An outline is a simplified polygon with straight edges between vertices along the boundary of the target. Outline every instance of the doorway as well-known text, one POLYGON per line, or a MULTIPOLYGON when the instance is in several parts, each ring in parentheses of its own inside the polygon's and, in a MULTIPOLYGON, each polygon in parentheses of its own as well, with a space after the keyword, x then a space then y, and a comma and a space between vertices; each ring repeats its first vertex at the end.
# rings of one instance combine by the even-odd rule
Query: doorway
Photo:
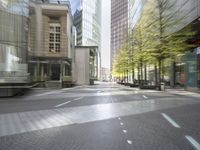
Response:
POLYGON ((52 64, 51 67, 51 80, 60 80, 60 72, 61 72, 60 68, 60 64, 52 64))

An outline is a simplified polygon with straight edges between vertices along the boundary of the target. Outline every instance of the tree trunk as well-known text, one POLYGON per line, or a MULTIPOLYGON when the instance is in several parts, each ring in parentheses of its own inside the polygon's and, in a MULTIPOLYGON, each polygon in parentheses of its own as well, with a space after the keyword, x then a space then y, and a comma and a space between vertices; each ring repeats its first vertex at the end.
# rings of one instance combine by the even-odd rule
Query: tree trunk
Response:
POLYGON ((125 77, 126 79, 126 71, 124 69, 123 74, 124 77, 123 78, 123 83, 126 83, 125 77))
POLYGON ((165 73, 164 62, 160 63, 162 64, 161 67, 162 67, 161 69, 162 73, 161 71, 162 80, 160 81, 164 82, 164 75, 165 73))
POLYGON ((141 61, 140 66, 141 71, 140 69, 141 73, 141 79, 140 83, 143 84, 143 63, 141 61))
POLYGON ((140 67, 138 65, 138 83, 140 86, 140 67))
POLYGON ((158 83, 159 91, 161 91, 161 73, 162 65, 162 61, 160 59, 158 62, 158 83))
POLYGON ((132 81, 134 85, 135 75, 134 66, 133 68, 132 66, 132 81))
POLYGON ((129 83, 129 71, 127 69, 127 83, 129 83))
POLYGON ((145 62, 144 67, 144 75, 145 85, 147 82, 147 66, 145 62))
POLYGON ((155 85, 158 86, 158 78, 157 74, 158 76, 157 69, 157 65, 155 64, 154 68, 155 66, 155 85))

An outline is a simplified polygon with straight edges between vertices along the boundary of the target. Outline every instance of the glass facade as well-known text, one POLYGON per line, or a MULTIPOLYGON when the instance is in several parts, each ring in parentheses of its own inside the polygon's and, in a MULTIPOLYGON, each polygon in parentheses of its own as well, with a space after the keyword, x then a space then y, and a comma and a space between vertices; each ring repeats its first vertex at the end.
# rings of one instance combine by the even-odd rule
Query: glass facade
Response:
POLYGON ((187 53, 185 56, 185 68, 186 84, 186 88, 189 90, 195 90, 198 86, 198 65, 197 56, 198 56, 195 51, 192 53, 187 53))
MULTIPOLYGON (((77 45, 82 46, 99 46, 100 48, 101 38, 101 0, 80 0, 80 3, 77 3, 76 1, 76 7, 78 8, 71 8, 75 10, 79 10, 74 13, 74 25, 76 26, 77 34, 77 45), (77 4, 81 4, 78 6, 77 4)), ((75 6, 74 2, 72 0, 72 6, 75 6)))
POLYGON ((0 0, 0 83, 28 83, 27 64, 27 45, 28 21, 28 4, 29 0, 0 0))
POLYGON ((129 29, 132 30, 138 21, 140 17, 143 10, 145 4, 147 0, 129 0, 129 15, 128 13, 129 17, 129 29))
POLYGON ((100 46, 101 39, 100 28, 101 30, 100 24, 101 26, 101 0, 83 0, 82 3, 82 9, 83 15, 82 13, 83 21, 83 26, 82 24, 83 32, 83 45, 90 46, 100 46))

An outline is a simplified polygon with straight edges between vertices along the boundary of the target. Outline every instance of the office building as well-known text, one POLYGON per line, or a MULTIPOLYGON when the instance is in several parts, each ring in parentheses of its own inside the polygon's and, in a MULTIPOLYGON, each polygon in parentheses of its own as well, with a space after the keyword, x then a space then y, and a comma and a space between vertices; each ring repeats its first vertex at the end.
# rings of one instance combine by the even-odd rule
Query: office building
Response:
MULTIPOLYGON (((76 27, 77 33, 77 46, 98 46, 100 49, 101 37, 101 0, 81 0, 79 4, 81 6, 77 6, 76 10, 75 11, 73 21, 74 19, 74 26, 76 27)), ((72 5, 76 2, 71 1, 72 5)))
POLYGON ((85 85, 94 84, 94 81, 97 80, 98 76, 98 47, 96 46, 77 46, 75 49, 76 53, 75 57, 76 67, 76 84, 81 85, 85 85))
POLYGON ((71 0, 72 9, 74 13, 73 18, 74 25, 76 28, 76 34, 77 32, 76 39, 76 45, 79 46, 98 46, 98 79, 100 79, 101 57, 101 0, 81 0, 75 1, 71 0))
POLYGON ((29 83, 29 76, 27 68, 27 55, 28 43, 27 39, 28 33, 28 18, 29 12, 28 5, 29 1, 27 0, 9 0, 11 1, 0 0, 0 96, 10 96, 15 94, 20 91, 22 87, 23 87, 29 83))
POLYGON ((29 72, 31 76, 31 83, 40 83, 41 86, 50 87, 62 87, 70 81, 73 82, 74 55, 73 36, 73 28, 71 11, 69 3, 52 2, 44 1, 46 2, 39 1, 35 1, 30 4, 30 10, 29 43, 29 72))
POLYGON ((112 66, 114 59, 115 56, 119 51, 123 44, 123 43, 126 39, 128 35, 128 25, 129 27, 128 20, 129 16, 128 12, 129 8, 128 0, 111 0, 111 66, 112 66))

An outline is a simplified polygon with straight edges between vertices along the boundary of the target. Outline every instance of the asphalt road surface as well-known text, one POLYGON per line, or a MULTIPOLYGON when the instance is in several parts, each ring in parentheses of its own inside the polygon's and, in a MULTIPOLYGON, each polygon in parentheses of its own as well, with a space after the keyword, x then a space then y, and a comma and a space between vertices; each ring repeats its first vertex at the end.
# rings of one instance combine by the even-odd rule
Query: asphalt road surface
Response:
POLYGON ((92 86, 83 86, 67 89, 33 89, 29 91, 24 95, 10 98, 0 98, 0 150, 200 150, 200 95, 198 94, 182 91, 165 91, 163 92, 151 90, 140 90, 136 88, 130 88, 110 83, 99 83, 92 86))

